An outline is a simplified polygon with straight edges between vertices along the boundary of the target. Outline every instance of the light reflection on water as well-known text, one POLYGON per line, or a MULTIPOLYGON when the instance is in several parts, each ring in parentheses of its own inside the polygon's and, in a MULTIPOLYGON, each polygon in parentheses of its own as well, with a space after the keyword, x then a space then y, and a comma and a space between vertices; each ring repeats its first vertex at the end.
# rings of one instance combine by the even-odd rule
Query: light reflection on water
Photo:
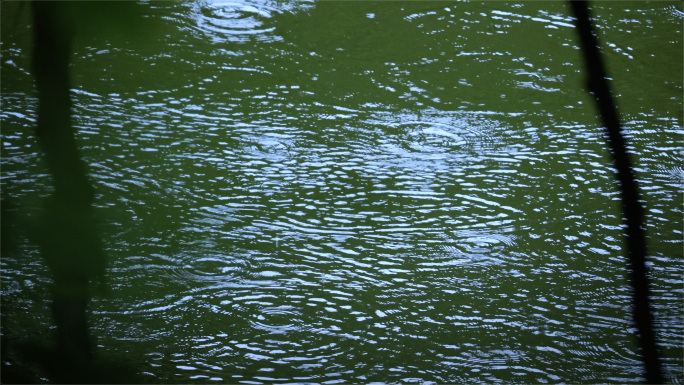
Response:
MULTIPOLYGON (((638 382, 641 371, 629 318, 630 300, 622 248, 618 194, 603 139, 582 86, 571 20, 561 5, 442 4, 406 3, 403 8, 374 3, 236 2, 154 4, 152 8, 169 22, 182 45, 151 47, 148 52, 90 46, 78 50, 75 61, 74 120, 98 195, 97 201, 111 258, 112 298, 94 300, 94 332, 102 349, 125 350, 145 356, 141 369, 157 381, 262 383, 277 381, 329 383, 383 381, 426 382, 638 382), (104 58, 120 68, 149 65, 125 79, 94 78, 104 58), (529 47, 533 35, 539 46, 529 47)), ((662 73, 646 80, 673 99, 656 98, 637 108, 629 103, 645 83, 621 88, 627 133, 636 153, 637 171, 647 206, 657 323, 670 377, 681 378, 681 225, 682 203, 681 132, 681 78, 662 73)), ((26 91, 7 93, 2 98, 12 108, 3 112, 3 190, 36 210, 50 183, 30 134, 36 103, 26 91)), ((623 11, 599 7, 611 59, 625 61, 614 76, 617 81, 643 69, 630 63, 650 52, 637 31, 624 32, 623 12, 655 25, 652 11, 623 11), (627 49, 620 38, 634 36, 627 49)), ((27 293, 45 285, 44 267, 3 258, 3 298, 17 298, 17 309, 31 309, 43 323, 50 323, 48 309, 27 293)), ((660 19, 657 31, 680 28, 660 19)), ((29 259, 39 261, 34 248, 22 245, 29 259)))

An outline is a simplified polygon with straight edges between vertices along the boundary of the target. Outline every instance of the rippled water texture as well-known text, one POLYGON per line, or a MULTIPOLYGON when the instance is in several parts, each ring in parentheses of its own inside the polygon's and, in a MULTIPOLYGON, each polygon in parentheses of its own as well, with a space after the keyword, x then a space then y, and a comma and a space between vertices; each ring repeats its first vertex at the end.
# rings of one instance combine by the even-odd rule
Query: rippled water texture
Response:
MULTIPOLYGON (((576 34, 566 5, 558 2, 487 3, 226 1, 146 4, 150 32, 133 38, 111 34, 78 37, 72 67, 74 126, 97 193, 97 207, 110 260, 110 296, 93 299, 91 326, 100 351, 133 357, 152 382, 220 382, 250 384, 278 382, 571 383, 592 382, 640 382, 642 373, 632 325, 618 189, 592 100, 586 92, 576 34)), ((682 222, 682 2, 596 3, 596 21, 644 199, 656 324, 668 380, 683 382, 682 222)), ((50 180, 33 135, 37 102, 32 87, 28 10, 3 4, 2 81, 2 189, 6 215, 31 220, 50 191, 50 180)), ((50 335, 51 316, 46 298, 51 280, 34 246, 16 228, 11 251, 2 254, 3 335, 16 339, 50 335)))

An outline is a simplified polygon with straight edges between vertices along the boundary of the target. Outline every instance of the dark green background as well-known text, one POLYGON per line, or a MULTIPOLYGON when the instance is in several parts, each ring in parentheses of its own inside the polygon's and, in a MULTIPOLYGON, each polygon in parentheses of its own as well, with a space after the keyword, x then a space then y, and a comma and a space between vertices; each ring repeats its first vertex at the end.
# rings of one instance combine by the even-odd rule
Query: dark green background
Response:
MULTIPOLYGON (((581 54, 569 10, 564 2, 484 3, 418 2, 153 2, 141 5, 141 21, 82 14, 85 29, 75 40, 72 70, 73 123, 96 193, 96 206, 109 259, 110 296, 94 298, 90 324, 101 354, 129 357, 151 382, 398 382, 637 382, 642 374, 631 319, 619 195, 593 102, 585 90, 581 54)), ((656 325, 668 379, 683 382, 682 249, 682 4, 678 2, 600 2, 592 8, 644 200, 656 325)), ((51 183, 33 134, 37 102, 32 86, 30 8, 27 4, 2 2, 1 188, 12 222, 4 215, 2 263, 2 334, 12 340, 50 341, 49 276, 35 247, 15 224, 36 217, 51 183)))

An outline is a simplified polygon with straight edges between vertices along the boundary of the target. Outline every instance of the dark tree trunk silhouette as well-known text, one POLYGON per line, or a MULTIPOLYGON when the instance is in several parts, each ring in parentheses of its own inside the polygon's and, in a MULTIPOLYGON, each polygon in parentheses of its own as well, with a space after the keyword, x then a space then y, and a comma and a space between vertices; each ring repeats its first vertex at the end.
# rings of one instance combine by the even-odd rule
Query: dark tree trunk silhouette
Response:
POLYGON ((633 318, 638 331, 639 344, 645 366, 647 383, 664 383, 653 325, 653 318, 649 301, 649 286, 646 263, 645 233, 642 226, 643 210, 640 203, 637 185, 630 162, 624 139, 622 135, 620 122, 607 79, 604 65, 598 46, 598 40, 591 24, 587 1, 569 1, 577 20, 577 26, 588 74, 588 88, 595 98, 606 133, 608 145, 612 154, 620 185, 626 226, 627 250, 629 260, 630 278, 633 289, 633 318))
POLYGON ((50 269, 54 283, 52 309, 57 329, 57 359, 62 365, 55 366, 58 370, 57 381, 75 382, 80 380, 83 372, 77 373, 79 367, 88 366, 92 358, 91 344, 87 320, 87 306, 90 298, 89 291, 90 281, 104 273, 104 256, 99 237, 93 225, 92 204, 94 200, 93 189, 88 180, 85 165, 80 156, 71 123, 71 112, 69 68, 72 38, 74 30, 70 2, 33 2, 34 32, 34 49, 33 64, 39 103, 36 132, 38 141, 53 179, 54 195, 48 199, 43 216, 34 236, 41 249, 42 255, 50 269))

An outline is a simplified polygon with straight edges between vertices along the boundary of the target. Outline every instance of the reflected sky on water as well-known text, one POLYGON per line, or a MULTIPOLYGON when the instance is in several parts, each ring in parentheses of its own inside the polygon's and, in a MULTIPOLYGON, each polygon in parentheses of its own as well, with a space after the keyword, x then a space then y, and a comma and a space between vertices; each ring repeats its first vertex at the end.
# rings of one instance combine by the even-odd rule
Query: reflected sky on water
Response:
MULTIPOLYGON (((221 382, 250 384, 280 382, 490 382, 523 383, 592 382, 628 383, 640 381, 641 371, 630 314, 630 297, 623 246, 619 193, 592 100, 586 93, 574 23, 564 3, 317 2, 225 1, 145 4, 154 27, 145 37, 81 35, 75 43, 72 70, 73 124, 97 194, 96 204, 111 262, 108 275, 112 290, 109 298, 95 297, 92 307, 92 331, 102 352, 137 356, 140 370, 154 382, 221 382)), ((667 376, 676 382, 682 379, 682 108, 682 19, 680 2, 595 4, 596 21, 645 205, 656 324, 667 376)), ((32 217, 51 190, 50 179, 32 134, 37 106, 30 73, 30 27, 19 18, 15 29, 9 30, 3 12, 2 75, 2 191, 20 217, 32 217)), ((2 255, 3 333, 17 339, 49 334, 48 275, 33 244, 18 235, 13 253, 2 255)))

